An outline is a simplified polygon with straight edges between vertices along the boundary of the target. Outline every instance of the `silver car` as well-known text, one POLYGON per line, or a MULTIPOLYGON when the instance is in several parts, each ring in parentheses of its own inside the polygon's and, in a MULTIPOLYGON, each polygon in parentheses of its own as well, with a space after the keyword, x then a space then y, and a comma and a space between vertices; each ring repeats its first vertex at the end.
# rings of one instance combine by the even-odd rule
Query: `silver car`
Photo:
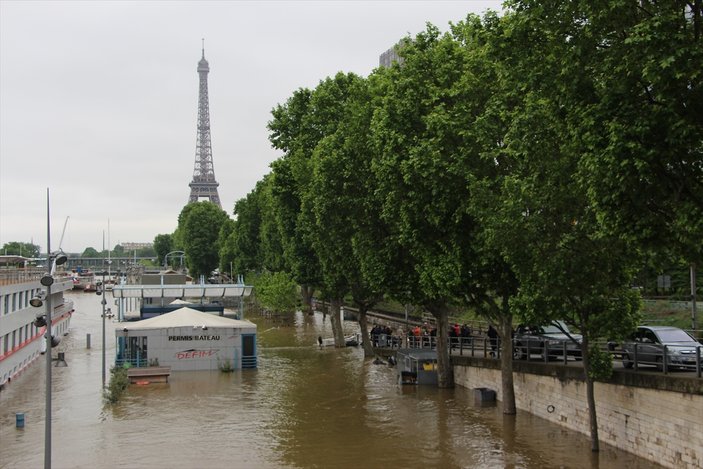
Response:
POLYGON ((664 350, 666 350, 666 360, 667 367, 676 367, 691 368, 696 366, 697 349, 703 356, 703 346, 685 331, 679 328, 668 326, 639 326, 636 331, 624 345, 622 359, 624 368, 632 368, 636 360, 638 365, 654 365, 663 369, 664 361, 664 350))
POLYGON ((514 334, 513 339, 514 344, 513 355, 515 359, 530 359, 533 354, 540 354, 542 360, 547 361, 566 355, 578 360, 582 358, 581 347, 582 337, 580 334, 572 333, 564 322, 559 320, 544 326, 537 326, 519 325, 514 334))

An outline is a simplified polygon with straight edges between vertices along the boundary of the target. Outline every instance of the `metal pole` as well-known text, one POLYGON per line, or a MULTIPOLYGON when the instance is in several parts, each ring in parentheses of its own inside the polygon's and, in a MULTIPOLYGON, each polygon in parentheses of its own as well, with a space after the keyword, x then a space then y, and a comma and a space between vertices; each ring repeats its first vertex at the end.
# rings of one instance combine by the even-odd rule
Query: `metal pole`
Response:
POLYGON ((409 330, 408 311, 408 307, 407 302, 404 306, 405 310, 405 329, 404 333, 406 342, 408 342, 408 348, 409 346, 409 330))
POLYGON ((51 382, 52 378, 52 337, 51 333, 52 329, 52 298, 51 285, 47 286, 46 313, 46 403, 45 430, 45 448, 44 465, 45 469, 51 469, 51 403, 52 401, 51 396, 52 386, 51 382))
MULTIPOLYGON (((45 469, 51 469, 51 413, 52 367, 52 355, 51 351, 52 345, 52 339, 51 335, 52 327, 52 304, 51 279, 46 286, 47 291, 46 304, 46 352, 46 382, 45 425, 45 444, 44 465, 45 469)), ((50 220, 49 197, 49 188, 47 188, 47 262, 48 276, 51 277, 53 268, 52 265, 53 260, 51 255, 50 238, 50 220)))
POLYGON ((105 388, 106 384, 106 343, 105 345, 106 337, 106 329, 105 320, 106 312, 105 308, 106 304, 105 293, 105 272, 103 269, 103 273, 102 277, 103 281, 102 288, 102 302, 101 300, 102 308, 102 387, 105 388))
POLYGON ((696 267, 695 263, 691 263, 690 268, 690 275, 691 297, 691 301, 692 327, 694 336, 699 337, 700 339, 701 335, 697 329, 696 298, 696 267))
MULTIPOLYGON (((105 339, 106 335, 105 326, 105 317, 106 313, 105 308, 106 303, 105 296, 105 260, 103 256, 102 282, 101 289, 102 298, 101 302, 102 306, 102 387, 105 388, 106 382, 106 354, 105 339)), ((104 257, 105 245, 105 233, 103 230, 103 255, 104 257)), ((109 220, 108 225, 109 227, 109 220)))

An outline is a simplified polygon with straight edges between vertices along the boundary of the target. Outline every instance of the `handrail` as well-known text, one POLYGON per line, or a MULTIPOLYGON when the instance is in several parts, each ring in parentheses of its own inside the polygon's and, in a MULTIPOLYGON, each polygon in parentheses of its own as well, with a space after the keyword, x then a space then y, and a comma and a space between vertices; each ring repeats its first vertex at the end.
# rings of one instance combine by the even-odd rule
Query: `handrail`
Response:
MULTIPOLYGON (((571 340, 553 340, 547 346, 547 354, 544 350, 544 345, 518 345, 513 338, 513 360, 521 360, 566 365, 581 361, 580 354, 573 349, 566 349, 571 340)), ((643 361, 638 351, 640 344, 635 344, 635 356, 631 357, 633 373, 648 371, 647 365, 661 367, 663 374, 669 374, 675 368, 696 372, 697 378, 701 378, 703 374, 703 345, 696 346, 695 363, 691 364, 680 362, 672 363, 669 352, 673 347, 658 345, 661 350, 661 361, 643 361)), ((498 360, 501 353, 500 340, 492 344, 490 339, 484 335, 473 335, 469 337, 448 337, 448 347, 451 354, 475 356, 498 360)), ((437 337, 428 335, 414 336, 403 337, 389 336, 382 341, 378 341, 374 346, 383 347, 403 347, 422 349, 437 349, 437 337)), ((610 342, 604 341, 599 341, 595 343, 600 349, 609 353, 614 360, 621 360, 623 368, 628 368, 627 359, 628 352, 610 342)))

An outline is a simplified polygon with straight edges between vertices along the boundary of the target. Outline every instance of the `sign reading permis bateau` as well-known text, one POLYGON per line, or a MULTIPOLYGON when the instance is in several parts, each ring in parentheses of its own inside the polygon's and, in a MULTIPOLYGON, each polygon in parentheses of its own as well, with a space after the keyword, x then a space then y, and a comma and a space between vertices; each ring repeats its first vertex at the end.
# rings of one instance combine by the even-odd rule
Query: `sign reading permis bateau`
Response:
POLYGON ((217 341, 221 340, 219 335, 190 335, 186 336, 168 336, 168 341, 217 341))

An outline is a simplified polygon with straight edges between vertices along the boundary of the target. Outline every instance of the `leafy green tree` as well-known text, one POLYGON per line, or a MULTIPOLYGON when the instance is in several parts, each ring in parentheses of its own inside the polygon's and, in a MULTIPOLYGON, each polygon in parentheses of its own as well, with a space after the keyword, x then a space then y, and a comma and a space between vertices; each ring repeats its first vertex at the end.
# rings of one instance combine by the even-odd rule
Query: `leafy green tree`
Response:
POLYGON ((508 42, 517 53, 512 54, 510 71, 513 83, 520 84, 522 97, 512 112, 505 138, 506 153, 512 157, 513 169, 501 188, 505 202, 495 213, 495 236, 502 238, 503 254, 517 274, 521 289, 513 303, 526 321, 540 323, 562 318, 581 332, 583 364, 590 421, 592 450, 597 451, 599 447, 593 380, 605 378, 610 371, 609 362, 603 361, 595 343, 598 339, 623 335, 634 327, 638 318, 639 296, 631 287, 635 265, 639 262, 637 246, 606 228, 591 202, 589 187, 580 176, 592 148, 588 140, 589 124, 583 117, 598 100, 599 79, 591 73, 597 49, 612 38, 591 36, 594 16, 578 2, 527 2, 519 2, 508 42))
POLYGON ((258 204, 259 206, 260 220, 259 233, 258 235, 259 245, 258 249, 260 256, 257 266, 262 270, 274 271, 282 271, 286 269, 286 265, 283 245, 284 243, 282 231, 276 215, 276 201, 272 194, 273 188, 272 180, 273 176, 270 172, 264 178, 261 186, 256 185, 259 192, 258 204))
POLYGON ((137 256, 140 257, 158 257, 156 251, 153 246, 146 246, 148 247, 141 248, 137 250, 137 256))
POLYGON ((86 258, 95 258, 100 257, 100 253, 95 249, 91 247, 89 247, 85 249, 81 255, 81 257, 86 258))
POLYGON ((40 247, 31 243, 15 242, 8 242, 3 245, 2 252, 5 255, 17 255, 30 258, 38 258, 40 254, 40 247))
POLYGON ((360 261, 354 248, 356 236, 364 232, 359 221, 368 220, 366 210, 373 187, 370 183, 370 143, 368 137, 370 121, 373 109, 369 104, 369 93, 365 80, 353 74, 339 74, 320 84, 314 91, 312 103, 336 108, 335 122, 337 126, 333 133, 325 136, 317 145, 313 155, 313 178, 305 199, 304 207, 308 206, 314 216, 315 232, 313 243, 322 268, 323 283, 332 298, 341 298, 346 291, 351 292, 353 302, 357 307, 363 347, 366 356, 373 356, 373 350, 368 333, 367 311, 382 298, 380 292, 372 287, 362 274, 360 261))
POLYGON ((195 278, 202 275, 207 276, 219 265, 219 236, 221 227, 228 219, 227 213, 209 201, 190 203, 184 208, 179 217, 179 227, 186 254, 186 262, 191 275, 195 278))
POLYGON ((505 44, 504 36, 511 37, 512 19, 508 14, 501 17, 489 11, 482 19, 473 14, 451 28, 452 37, 465 54, 462 78, 454 82, 447 93, 457 100, 437 113, 443 121, 453 123, 444 130, 455 139, 462 142, 457 151, 456 174, 464 174, 467 193, 463 204, 467 215, 471 217, 473 225, 464 242, 471 245, 471 252, 462 290, 464 303, 477 314, 495 325, 500 337, 503 414, 516 414, 513 378, 512 345, 513 311, 511 300, 518 294, 519 284, 512 268, 503 255, 503 243, 514 244, 513 240, 505 239, 495 236, 494 218, 503 204, 512 202, 503 198, 501 188, 512 172, 514 163, 505 150, 505 134, 511 118, 511 112, 520 100, 519 84, 512 81, 510 70, 514 48, 505 44))
POLYGON ((158 265, 164 265, 166 255, 173 250, 173 242, 171 234, 158 234, 154 239, 153 244, 154 248, 157 258, 158 265))
POLYGON ((185 225, 185 221, 193 208, 194 208, 194 204, 188 204, 183 207, 180 213, 178 219, 178 224, 173 234, 172 233, 173 250, 181 251, 185 251, 185 244, 184 235, 182 227, 185 225))
POLYGON ((701 36, 703 13, 700 0, 659 2, 649 0, 638 2, 602 1, 542 2, 527 0, 513 3, 520 13, 533 27, 543 31, 551 54, 560 60, 563 75, 581 75, 581 80, 565 81, 560 87, 561 103, 569 113, 574 132, 583 144, 583 154, 576 177, 584 185, 599 220, 607 230, 656 253, 650 257, 663 260, 685 258, 693 269, 703 261, 703 144, 703 118, 700 110, 703 106, 703 40, 701 36))
POLYGON ((285 104, 277 106, 272 112, 273 119, 268 124, 272 146, 284 152, 284 156, 272 163, 271 188, 273 211, 278 227, 286 270, 291 272, 300 286, 304 307, 311 312, 311 298, 316 285, 320 284, 319 263, 311 243, 312 235, 307 231, 311 225, 305 222, 305 215, 302 211, 302 198, 311 177, 310 160, 315 146, 321 137, 321 132, 310 117, 310 107, 311 91, 307 89, 298 89, 285 104))
POLYGON ((232 234, 228 237, 227 244, 229 255, 235 271, 242 274, 247 272, 260 270, 262 265, 260 249, 261 243, 260 237, 262 213, 259 204, 264 181, 259 181, 253 191, 247 194, 246 198, 238 200, 235 204, 234 213, 236 220, 233 227, 232 234))
POLYGON ((235 235, 235 230, 236 222, 229 218, 223 225, 220 230, 219 239, 220 250, 219 253, 219 269, 221 274, 226 274, 227 278, 233 276, 234 253, 233 253, 231 241, 235 235))
POLYGON ((277 272, 273 273, 265 272, 256 278, 254 282, 254 289, 257 301, 265 308, 277 313, 291 313, 295 311, 298 296, 296 283, 291 276, 284 272, 277 272))
POLYGON ((404 44, 400 50, 405 62, 385 73, 382 105, 375 112, 372 127, 376 152, 373 166, 380 193, 384 195, 380 214, 390 229, 388 239, 396 244, 398 253, 402 253, 402 261, 393 265, 397 268, 395 278, 383 288, 397 298, 405 291, 414 304, 419 304, 436 318, 438 330, 438 379, 440 387, 451 387, 454 383, 448 348, 448 316, 450 307, 464 301, 468 292, 476 285, 477 260, 476 245, 473 241, 478 229, 476 220, 467 208, 472 199, 468 183, 469 175, 480 170, 488 164, 480 159, 480 147, 471 132, 473 122, 482 108, 486 95, 479 86, 464 81, 477 81, 471 68, 472 48, 462 46, 451 34, 441 35, 435 27, 428 25, 427 30, 404 44))

